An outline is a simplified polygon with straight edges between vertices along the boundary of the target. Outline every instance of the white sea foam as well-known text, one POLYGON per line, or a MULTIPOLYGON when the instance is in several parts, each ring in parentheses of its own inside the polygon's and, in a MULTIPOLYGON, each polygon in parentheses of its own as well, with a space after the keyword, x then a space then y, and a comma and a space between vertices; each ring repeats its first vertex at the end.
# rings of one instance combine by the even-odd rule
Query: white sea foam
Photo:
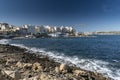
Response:
MULTIPOLYGON (((79 58, 75 56, 71 57, 65 56, 64 54, 55 52, 47 51, 44 49, 40 49, 33 47, 32 48, 24 46, 25 45, 19 44, 12 44, 10 45, 18 46, 22 48, 24 48, 31 52, 35 52, 37 54, 41 54, 46 55, 58 62, 65 63, 72 65, 76 65, 76 66, 81 68, 84 69, 96 72, 100 72, 101 73, 107 77, 108 76, 114 80, 120 80, 120 69, 117 70, 113 68, 114 69, 110 69, 109 66, 110 63, 108 62, 103 61, 99 60, 87 59, 79 58)), ((7 41, 2 41, 5 42, 7 41)))
POLYGON ((28 50, 30 49, 22 44, 11 44, 9 45, 16 46, 22 48, 24 48, 28 50))
POLYGON ((8 44, 9 42, 9 40, 7 39, 1 39, 0 42, 0 44, 8 44))

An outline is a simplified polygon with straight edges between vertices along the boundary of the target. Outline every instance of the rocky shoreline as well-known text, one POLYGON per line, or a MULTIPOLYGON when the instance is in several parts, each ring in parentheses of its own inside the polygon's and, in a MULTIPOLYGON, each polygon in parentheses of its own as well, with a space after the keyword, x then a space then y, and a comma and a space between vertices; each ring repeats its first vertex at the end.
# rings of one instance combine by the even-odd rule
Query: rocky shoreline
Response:
POLYGON ((28 50, 17 47, 9 45, 4 45, 0 44, 0 80, 110 80, 110 79, 105 77, 99 73, 95 72, 87 71, 74 66, 69 66, 63 63, 60 63, 56 62, 48 57, 43 55, 35 55, 37 54, 27 52, 27 51, 28 50))

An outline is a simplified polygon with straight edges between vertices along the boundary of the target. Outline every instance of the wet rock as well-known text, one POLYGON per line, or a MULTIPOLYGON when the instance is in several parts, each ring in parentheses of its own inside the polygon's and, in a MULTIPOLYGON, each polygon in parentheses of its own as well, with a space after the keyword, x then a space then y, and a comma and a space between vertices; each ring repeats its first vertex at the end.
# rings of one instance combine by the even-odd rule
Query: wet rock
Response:
POLYGON ((43 71, 43 68, 40 63, 37 62, 33 64, 32 70, 35 72, 43 71))

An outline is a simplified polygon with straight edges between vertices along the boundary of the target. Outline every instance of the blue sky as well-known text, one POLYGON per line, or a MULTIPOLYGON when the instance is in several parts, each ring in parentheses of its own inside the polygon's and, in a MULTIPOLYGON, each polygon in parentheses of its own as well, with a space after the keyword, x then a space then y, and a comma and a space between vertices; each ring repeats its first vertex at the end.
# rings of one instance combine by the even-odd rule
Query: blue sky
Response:
POLYGON ((19 26, 23 24, 41 25, 62 26, 73 26, 79 31, 120 31, 120 0, 0 0, 0 22, 8 22, 9 24, 13 24, 19 26))

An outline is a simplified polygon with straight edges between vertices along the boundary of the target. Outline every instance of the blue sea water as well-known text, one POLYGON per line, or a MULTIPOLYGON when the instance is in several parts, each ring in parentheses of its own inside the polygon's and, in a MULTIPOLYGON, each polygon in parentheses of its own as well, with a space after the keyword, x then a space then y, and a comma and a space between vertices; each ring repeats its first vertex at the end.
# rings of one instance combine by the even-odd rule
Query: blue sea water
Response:
POLYGON ((43 52, 42 54, 47 55, 52 58, 56 60, 56 61, 63 62, 68 64, 72 64, 84 69, 92 71, 99 72, 106 76, 108 76, 115 80, 120 80, 120 36, 118 35, 105 35, 103 36, 89 37, 71 38, 46 38, 28 39, 22 39, 8 40, 8 42, 9 44, 18 46, 26 48, 37 53, 37 54, 41 54, 41 52, 43 52))

